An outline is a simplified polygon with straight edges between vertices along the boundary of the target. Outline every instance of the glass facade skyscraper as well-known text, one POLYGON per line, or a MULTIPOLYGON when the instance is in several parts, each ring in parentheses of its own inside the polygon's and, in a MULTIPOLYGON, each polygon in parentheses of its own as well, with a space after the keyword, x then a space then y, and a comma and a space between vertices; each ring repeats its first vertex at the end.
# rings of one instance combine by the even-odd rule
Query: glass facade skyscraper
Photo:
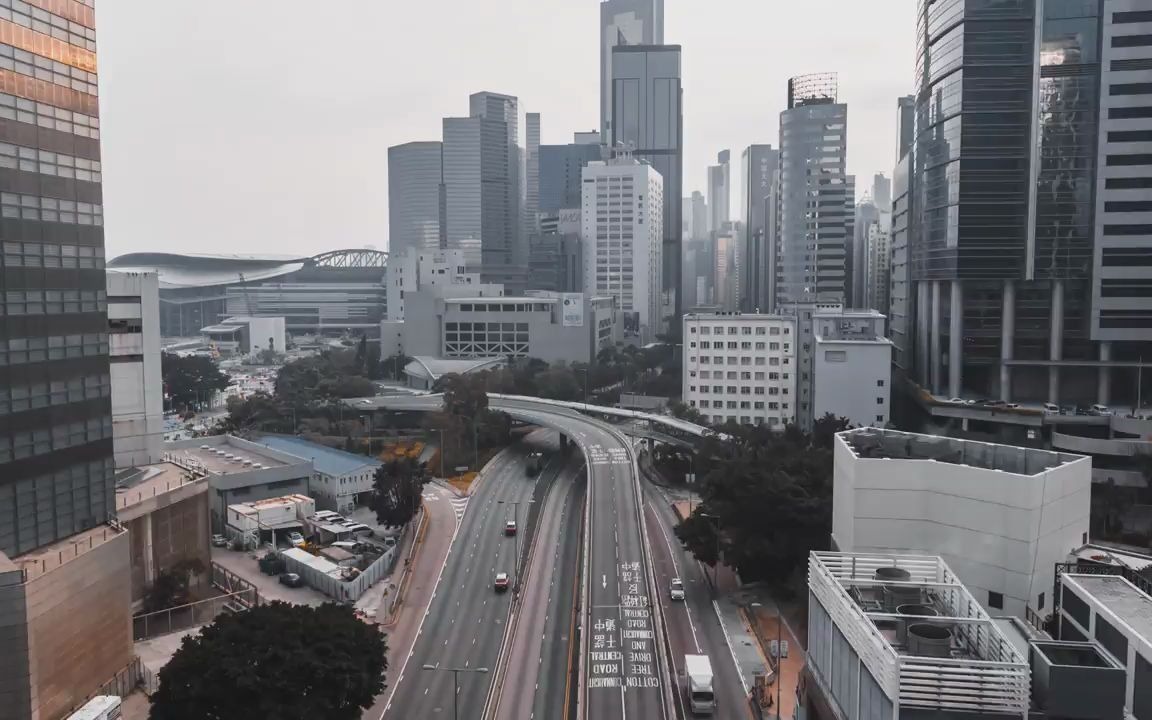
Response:
POLYGON ((652 166, 663 179, 663 248, 662 293, 664 297, 674 296, 675 306, 673 322, 665 329, 672 333, 679 333, 681 262, 683 159, 681 64, 680 46, 662 45, 618 45, 612 49, 612 122, 607 144, 611 147, 621 146, 639 160, 652 166))
POLYGON ((394 255, 406 250, 437 250, 444 246, 442 215, 444 211, 445 193, 442 171, 443 143, 436 141, 404 143, 388 149, 389 207, 389 249, 394 255))
POLYGON ((1142 0, 943 0, 919 3, 915 139, 909 166, 910 206, 908 230, 909 305, 915 308, 915 377, 934 392, 949 397, 966 393, 1020 402, 1138 405, 1139 367, 1152 350, 1152 273, 1144 273, 1144 255, 1152 252, 1152 204, 1140 200, 1111 202, 1112 191, 1129 182, 1135 190, 1152 188, 1152 85, 1145 82, 1152 67, 1152 15, 1142 0), (1122 248, 1123 259, 1111 270, 1104 261, 1112 247, 1122 248))
POLYGON ((0 291, 0 552, 16 556, 106 521, 114 512, 113 452, 105 275, 95 29, 93 0, 21 3, 4 0, 0 5, 0 225, 2 287, 0 291))

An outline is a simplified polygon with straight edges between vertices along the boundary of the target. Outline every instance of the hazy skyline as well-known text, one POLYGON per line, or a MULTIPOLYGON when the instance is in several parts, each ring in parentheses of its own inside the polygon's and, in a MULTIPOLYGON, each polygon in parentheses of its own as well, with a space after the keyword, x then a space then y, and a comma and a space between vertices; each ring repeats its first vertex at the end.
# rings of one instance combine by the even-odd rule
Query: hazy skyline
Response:
MULTIPOLYGON (((178 4, 101 0, 97 5, 106 229, 109 256, 141 250, 307 254, 342 247, 387 246, 387 147, 405 142, 440 139, 442 117, 468 115, 468 94, 484 89, 518 96, 521 112, 541 112, 544 144, 568 143, 574 131, 596 129, 599 110, 598 0, 504 0, 499 3, 385 3, 350 0, 329 13, 296 0, 178 4)), ((890 173, 895 162, 896 98, 913 90, 915 0, 862 4, 839 0, 815 0, 799 5, 749 0, 718 0, 707 5, 666 0, 666 42, 683 46, 685 194, 704 189, 705 170, 722 148, 738 152, 750 143, 777 143, 778 115, 785 105, 787 77, 811 72, 838 71, 841 100, 849 104, 848 163, 862 194, 876 172, 890 173)))

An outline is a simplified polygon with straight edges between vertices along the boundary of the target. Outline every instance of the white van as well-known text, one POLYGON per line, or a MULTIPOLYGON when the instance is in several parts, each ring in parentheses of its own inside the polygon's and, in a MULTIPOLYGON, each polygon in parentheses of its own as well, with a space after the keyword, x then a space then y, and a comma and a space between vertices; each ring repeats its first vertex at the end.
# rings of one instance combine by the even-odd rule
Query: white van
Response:
POLYGON ((355 536, 371 536, 374 534, 373 529, 366 525, 358 523, 346 524, 346 526, 355 536))

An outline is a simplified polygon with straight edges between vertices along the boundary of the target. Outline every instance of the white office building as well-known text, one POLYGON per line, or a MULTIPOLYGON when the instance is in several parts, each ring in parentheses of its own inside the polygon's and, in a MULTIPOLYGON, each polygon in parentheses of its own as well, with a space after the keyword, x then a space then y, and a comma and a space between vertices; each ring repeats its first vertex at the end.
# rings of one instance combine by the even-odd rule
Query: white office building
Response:
POLYGON ((833 543, 842 552, 908 554, 923 553, 942 556, 991 613, 1025 616, 1029 608, 1041 616, 1051 610, 1054 566, 1086 541, 1089 525, 1091 458, 1035 449, 868 428, 841 432, 835 439, 834 455, 833 543))
POLYGON ((643 342, 651 341, 661 325, 662 248, 663 226, 663 180, 656 170, 622 151, 617 156, 607 161, 589 163, 582 172, 582 238, 584 257, 584 293, 600 297, 616 297, 618 309, 624 314, 626 333, 639 336, 643 342))
POLYGON ((161 462, 163 450, 163 385, 161 371, 161 347, 159 317, 159 280, 156 272, 127 272, 107 271, 106 277, 113 434, 115 466, 119 469, 161 462))
POLYGON ((682 401, 701 412, 713 425, 731 421, 746 425, 765 425, 778 429, 795 421, 795 352, 795 321, 793 317, 761 314, 714 313, 710 314, 686 314, 683 319, 684 357, 682 384, 682 401))
POLYGON ((480 272, 467 272, 468 251, 461 249, 426 250, 403 250, 390 256, 387 271, 387 292, 388 322, 402 322, 405 318, 406 296, 419 291, 426 291, 438 297, 503 296, 503 285, 496 283, 482 283, 480 272))
POLYGON ((884 336, 885 317, 875 310, 857 311, 816 312, 813 316, 811 391, 814 421, 827 414, 847 418, 853 426, 870 426, 883 427, 891 421, 891 368, 892 342, 884 336))

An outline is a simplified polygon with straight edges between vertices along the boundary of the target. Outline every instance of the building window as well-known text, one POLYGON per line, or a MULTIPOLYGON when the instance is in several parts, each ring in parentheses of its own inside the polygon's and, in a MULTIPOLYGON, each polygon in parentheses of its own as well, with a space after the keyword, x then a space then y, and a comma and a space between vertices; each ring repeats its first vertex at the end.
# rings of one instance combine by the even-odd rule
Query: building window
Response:
POLYGON ((1045 593, 1041 592, 1038 596, 1037 605, 1037 610, 1043 610, 1045 606, 1045 593))
POLYGON ((884 401, 883 397, 877 397, 876 400, 878 405, 882 405, 884 402, 884 401))
POLYGON ((883 423, 884 421, 884 416, 882 415, 877 415, 875 420, 879 423, 883 423))
POLYGON ((1003 603, 1004 601, 1003 594, 998 592, 989 591, 988 596, 988 607, 996 609, 1003 609, 1003 603))

